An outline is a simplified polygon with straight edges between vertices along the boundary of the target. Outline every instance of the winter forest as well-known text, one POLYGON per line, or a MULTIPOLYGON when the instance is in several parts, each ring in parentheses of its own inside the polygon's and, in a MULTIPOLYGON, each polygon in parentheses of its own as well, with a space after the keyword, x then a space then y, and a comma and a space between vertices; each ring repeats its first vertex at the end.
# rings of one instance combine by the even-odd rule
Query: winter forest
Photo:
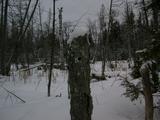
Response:
POLYGON ((0 0, 0 120, 160 120, 160 0, 0 0))

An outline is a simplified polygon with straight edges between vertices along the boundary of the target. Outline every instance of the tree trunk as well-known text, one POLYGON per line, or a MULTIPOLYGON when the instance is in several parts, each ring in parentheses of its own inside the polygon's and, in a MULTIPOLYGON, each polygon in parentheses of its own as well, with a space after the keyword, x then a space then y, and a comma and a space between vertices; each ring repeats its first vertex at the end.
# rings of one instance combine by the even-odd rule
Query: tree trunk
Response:
MULTIPOLYGON (((159 22, 158 21, 158 17, 159 11, 157 6, 153 6, 152 8, 153 14, 154 28, 155 31, 159 30, 158 29, 159 22)), ((156 0, 152 0, 152 3, 156 3, 156 0)))
POLYGON ((63 10, 62 6, 59 10, 59 35, 60 49, 60 59, 61 69, 64 69, 64 43, 63 39, 62 26, 62 14, 63 10))
POLYGON ((5 1, 4 16, 4 20, 2 22, 2 27, 3 25, 2 30, 2 35, 3 33, 2 37, 2 41, 1 44, 2 44, 1 48, 2 46, 1 51, 1 69, 2 75, 8 75, 9 72, 8 69, 10 66, 5 63, 6 57, 6 53, 5 55, 6 49, 6 45, 8 33, 7 35, 7 28, 8 14, 8 4, 9 0, 7 0, 5 1))
POLYGON ((52 30, 53 34, 53 40, 51 40, 51 48, 50 59, 50 63, 49 76, 48 89, 48 97, 50 97, 50 91, 51 85, 52 75, 53 63, 54 49, 53 47, 55 39, 55 0, 53 0, 53 32, 52 30))
POLYGON ((77 38, 72 41, 70 49, 69 61, 68 66, 69 64, 69 83, 71 98, 70 105, 71 103, 70 115, 71 113, 71 120, 91 120, 91 116, 93 107, 92 102, 92 98, 90 94, 90 73, 89 54, 89 46, 87 42, 87 37, 86 35, 82 37, 81 36, 77 38))
POLYGON ((151 87, 150 73, 149 69, 145 63, 144 63, 141 68, 140 70, 142 78, 143 89, 145 100, 145 120, 153 120, 153 111, 154 113, 153 108, 153 99, 151 87))
POLYGON ((105 76, 105 72, 106 60, 106 49, 104 44, 102 50, 102 56, 103 54, 102 58, 103 56, 102 63, 102 76, 105 76))
POLYGON ((143 8, 144 13, 145 17, 145 23, 147 26, 148 28, 149 25, 147 12, 145 1, 146 0, 142 0, 143 8))
POLYGON ((3 71, 4 70, 4 63, 3 63, 5 61, 3 60, 3 41, 4 41, 4 37, 3 37, 4 35, 3 36, 4 0, 1 0, 1 25, 0 25, 0 37, 2 38, 0 39, 0 57, 1 58, 0 61, 1 63, 0 63, 0 66, 1 68, 0 68, 0 73, 3 73, 4 71, 3 71), (3 72, 2 71, 3 71, 3 72))

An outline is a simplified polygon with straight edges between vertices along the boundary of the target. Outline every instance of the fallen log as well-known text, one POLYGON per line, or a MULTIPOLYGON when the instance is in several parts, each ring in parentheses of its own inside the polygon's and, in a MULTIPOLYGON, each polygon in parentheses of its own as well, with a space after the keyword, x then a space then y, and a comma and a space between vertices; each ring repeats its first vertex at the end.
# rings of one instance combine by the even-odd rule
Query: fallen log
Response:
POLYGON ((92 74, 91 78, 94 79, 98 80, 99 81, 106 80, 106 77, 105 76, 101 76, 94 74, 92 74))

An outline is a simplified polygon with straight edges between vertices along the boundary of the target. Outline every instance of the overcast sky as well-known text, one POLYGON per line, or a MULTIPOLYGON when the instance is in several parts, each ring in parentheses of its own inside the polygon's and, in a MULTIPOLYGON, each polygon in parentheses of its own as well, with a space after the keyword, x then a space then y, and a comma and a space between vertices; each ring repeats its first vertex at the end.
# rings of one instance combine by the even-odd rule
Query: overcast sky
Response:
MULTIPOLYGON (((77 20, 82 16, 83 16, 81 20, 80 21, 78 30, 79 29, 85 29, 86 27, 87 19, 89 18, 93 20, 94 20, 98 18, 98 13, 102 4, 104 4, 109 10, 110 0, 58 0, 56 3, 56 7, 58 8, 63 7, 63 21, 73 21, 77 20)), ((42 8, 46 10, 49 10, 49 8, 52 8, 53 0, 41 0, 42 8)), ((47 16, 46 16, 42 19, 46 19, 47 16)), ((122 5, 121 7, 121 11, 123 9, 122 5)), ((118 1, 120 0, 116 0, 114 1, 118 1)), ((58 9, 55 10, 58 11, 58 9)), ((55 15, 58 16, 58 15, 59 14, 55 15)), ((129 1, 131 0, 127 0, 129 1)), ((119 14, 121 14, 120 12, 119 14)))
MULTIPOLYGON (((73 21, 77 20, 81 17, 83 18, 80 20, 79 27, 83 28, 81 29, 85 28, 87 19, 89 18, 91 19, 95 19, 97 18, 97 14, 99 10, 102 3, 106 4, 104 5, 109 5, 109 1, 111 0, 58 0, 56 3, 56 7, 61 8, 59 7, 63 7, 63 21, 73 21)), ((41 0, 42 8, 46 10, 49 10, 49 8, 52 8, 53 0, 41 0)), ((47 16, 45 14, 45 18, 43 18, 44 20, 47 16)), ((57 15, 59 14, 55 15, 58 17, 57 15)), ((58 11, 57 8, 56 10, 58 11)))
MULTIPOLYGON (((56 2, 56 6, 59 7, 63 7, 64 11, 63 13, 64 17, 64 20, 69 20, 78 19, 82 14, 86 13, 85 17, 89 17, 97 14, 102 3, 104 3, 104 4, 109 6, 109 1, 111 0, 59 0, 56 2)), ((47 9, 52 8, 52 4, 53 0, 41 0, 43 7, 44 5, 46 10, 47 9)))

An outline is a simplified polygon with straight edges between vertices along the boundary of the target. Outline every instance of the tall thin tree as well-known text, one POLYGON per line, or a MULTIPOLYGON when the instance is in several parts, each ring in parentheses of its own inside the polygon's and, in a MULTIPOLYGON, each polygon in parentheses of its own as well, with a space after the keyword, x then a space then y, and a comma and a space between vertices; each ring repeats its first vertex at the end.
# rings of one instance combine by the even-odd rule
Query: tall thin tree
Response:
POLYGON ((0 56, 1 60, 0 61, 1 61, 0 65, 1 67, 0 71, 1 73, 5 72, 2 70, 4 70, 4 65, 3 61, 4 63, 3 52, 3 48, 2 50, 3 46, 3 26, 4 12, 4 0, 1 0, 1 18, 0 31, 0 38, 1 36, 0 43, 0 52, 1 50, 0 56), (3 72, 2 72, 2 71, 3 71, 3 72))
MULTIPOLYGON (((1 51, 1 69, 2 75, 6 75, 7 73, 7 68, 5 67, 8 67, 6 63, 5 64, 6 53, 5 55, 6 49, 5 51, 6 47, 7 37, 8 33, 7 35, 7 30, 8 16, 8 8, 9 0, 7 0, 5 1, 4 10, 4 14, 3 11, 2 9, 2 17, 1 19, 3 19, 1 25, 2 23, 2 37, 1 44, 2 44, 1 48, 2 46, 1 51)), ((3 4, 4 4, 3 0, 2 1, 2 8, 3 10, 3 4)))
POLYGON ((50 63, 49 74, 49 78, 48 81, 49 79, 48 84, 48 97, 50 97, 51 92, 50 94, 51 86, 52 75, 53 63, 54 52, 54 48, 53 44, 54 46, 55 36, 55 4, 56 0, 53 0, 53 32, 52 30, 53 34, 52 32, 53 36, 53 40, 51 40, 51 49, 50 53, 51 51, 50 56, 50 63))

